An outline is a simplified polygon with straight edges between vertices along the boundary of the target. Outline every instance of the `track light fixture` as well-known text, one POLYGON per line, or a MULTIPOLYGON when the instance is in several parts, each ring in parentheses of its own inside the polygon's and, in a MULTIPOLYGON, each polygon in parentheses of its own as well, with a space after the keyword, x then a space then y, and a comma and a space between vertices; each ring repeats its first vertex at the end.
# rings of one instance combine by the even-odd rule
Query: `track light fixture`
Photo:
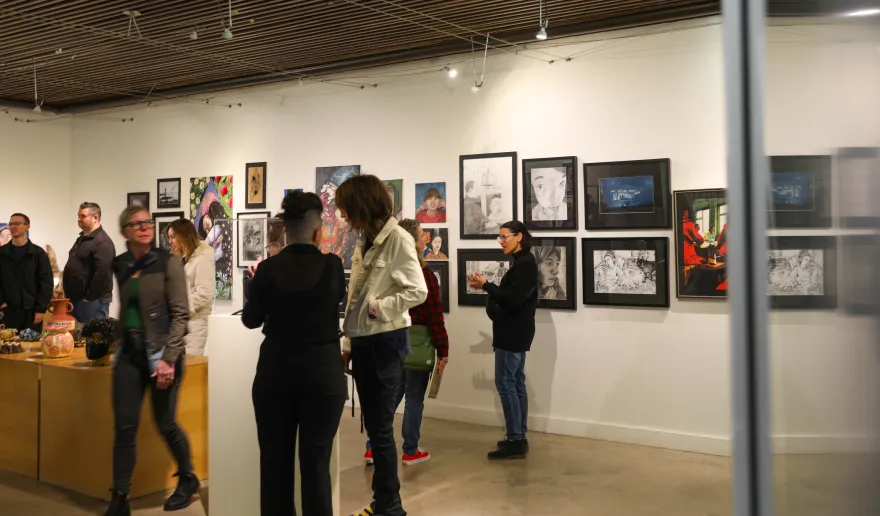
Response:
POLYGON ((448 74, 449 78, 456 78, 458 74, 458 72, 455 68, 452 68, 448 69, 448 74))
POLYGON ((35 90, 34 94, 34 98, 35 106, 33 110, 36 113, 41 113, 42 109, 41 108, 43 102, 38 100, 37 82, 36 67, 36 61, 34 58, 33 64, 34 86, 35 90))
POLYGON ((225 39, 229 40, 233 39, 233 34, 230 28, 225 28, 222 34, 222 38, 225 39))
POLYGON ((190 33, 189 38, 189 39, 194 41, 198 39, 198 28, 196 28, 190 33))
POLYGON ((540 29, 536 35, 537 40, 546 40, 548 36, 546 30, 549 25, 549 18, 545 19, 543 11, 543 0, 539 0, 539 25, 540 29))
POLYGON ((128 29, 126 37, 131 37, 131 29, 133 25, 137 33, 138 37, 142 37, 136 20, 137 17, 141 16, 141 12, 136 10, 125 10, 121 13, 125 16, 129 18, 129 22, 128 29))
POLYGON ((233 23, 232 18, 233 11, 232 10, 232 0, 229 0, 228 5, 228 12, 229 10, 228 19, 228 23, 224 23, 224 29, 222 33, 222 38, 228 40, 233 39, 232 26, 233 23))

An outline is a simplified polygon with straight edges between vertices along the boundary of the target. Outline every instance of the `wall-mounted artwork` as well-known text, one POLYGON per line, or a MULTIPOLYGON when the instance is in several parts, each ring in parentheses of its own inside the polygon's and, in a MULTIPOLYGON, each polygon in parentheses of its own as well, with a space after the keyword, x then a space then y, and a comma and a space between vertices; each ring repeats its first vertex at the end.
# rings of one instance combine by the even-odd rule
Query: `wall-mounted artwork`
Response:
POLYGON ((214 176, 210 177, 192 178, 190 182, 190 216, 200 237, 213 248, 215 264, 215 300, 232 300, 232 278, 233 274, 232 247, 233 181, 232 176, 214 176))
POLYGON ((584 165, 585 200, 586 204, 585 216, 587 230, 640 229, 661 229, 670 227, 670 159, 653 159, 620 162, 588 163, 584 165))
POLYGON ((830 210, 831 180, 831 156, 772 156, 770 160, 770 182, 768 222, 769 227, 786 228, 831 227, 832 222, 830 210))
POLYGON ((448 228, 422 228, 425 234, 427 245, 423 252, 424 260, 433 261, 449 261, 449 249, 448 228))
POLYGON ((522 162, 523 172, 523 202, 524 208, 523 219, 528 229, 537 230, 578 230, 577 181, 577 157, 562 157, 560 158, 525 159, 522 162))
POLYGON ((8 227, 8 223, 4 222, 0 222, 0 246, 5 245, 11 241, 12 237, 10 229, 8 227))
POLYGON ((237 268, 247 268, 258 264, 258 260, 268 258, 268 222, 271 215, 269 211, 255 212, 239 213, 236 220, 237 226, 237 268))
POLYGON ((501 225, 516 218, 517 208, 517 154, 514 152, 460 156, 461 230, 460 239, 496 239, 501 225))
POLYGON ((335 196, 336 190, 343 182, 352 177, 360 174, 360 165, 353 166, 321 167, 316 168, 316 186, 315 191, 321 199, 324 207, 322 214, 323 228, 323 238, 320 250, 325 253, 334 253, 341 257, 345 269, 350 269, 357 237, 340 215, 335 204, 335 196))
POLYGON ((127 193, 127 206, 138 206, 150 210, 150 196, 149 192, 138 192, 136 193, 127 193))
POLYGON ((836 248, 836 237, 820 236, 788 236, 786 237, 770 237, 768 245, 768 256, 767 293, 770 298, 770 307, 788 309, 832 309, 837 307, 836 248))
POLYGON ((568 309, 573 310, 577 308, 575 283, 577 263, 576 256, 576 238, 557 238, 533 238, 530 250, 537 262, 539 283, 538 288, 538 308, 568 309))
POLYGON ((305 191, 301 188, 297 189, 284 189, 284 197, 285 197, 291 193, 294 192, 301 192, 305 191))
POLYGON ((350 272, 346 271, 344 274, 345 276, 345 284, 344 286, 345 290, 344 295, 342 299, 339 303, 339 308, 338 308, 340 320, 345 318, 346 308, 348 301, 348 292, 350 280, 350 272))
POLYGON ((157 179, 157 209, 180 208, 181 204, 181 178, 170 178, 166 179, 157 179))
POLYGON ((482 274, 489 282, 499 285, 505 273, 510 270, 511 260, 499 249, 463 249, 458 251, 458 288, 459 292, 458 301, 459 306, 486 306, 488 294, 483 290, 470 287, 467 281, 467 276, 477 273, 482 274))
POLYGON ((184 212, 180 211, 178 212, 156 212, 152 214, 153 219, 155 222, 155 229, 156 233, 155 238, 155 246, 170 252, 171 250, 171 245, 168 241, 167 234, 167 230, 171 223, 174 221, 185 217, 184 212))
POLYGON ((877 265, 880 254, 880 236, 873 234, 855 234, 842 236, 840 240, 841 255, 840 278, 841 303, 845 313, 852 315, 866 315, 874 317, 880 312, 880 296, 876 295, 880 287, 880 269, 877 265))
POLYGON ((880 183, 877 179, 880 171, 880 149, 873 147, 840 148, 837 153, 835 170, 837 175, 836 187, 837 207, 839 214, 839 223, 842 228, 875 228, 880 226, 880 205, 877 201, 880 197, 880 183))
POLYGON ((266 161, 258 163, 246 163, 247 190, 245 207, 248 209, 266 209, 267 165, 266 161))
POLYGON ((415 196, 417 207, 415 219, 422 224, 428 224, 445 223, 447 219, 446 206, 446 182, 435 182, 433 183, 420 183, 415 185, 415 196))
POLYGON ((443 313, 450 313, 450 300, 449 277, 449 262, 429 262, 428 266, 432 271, 437 279, 440 287, 442 306, 443 313))
POLYGON ((582 238, 583 270, 583 304, 588 305, 610 305, 625 306, 670 307, 668 252, 668 237, 657 238, 582 238))
POLYGON ((728 246, 726 193, 724 189, 675 191, 675 226, 677 265, 677 297, 722 298, 727 297, 727 250, 728 246))
POLYGON ((396 220, 400 221, 403 217, 403 179, 394 179, 392 180, 382 180, 392 201, 393 207, 393 215, 396 220))

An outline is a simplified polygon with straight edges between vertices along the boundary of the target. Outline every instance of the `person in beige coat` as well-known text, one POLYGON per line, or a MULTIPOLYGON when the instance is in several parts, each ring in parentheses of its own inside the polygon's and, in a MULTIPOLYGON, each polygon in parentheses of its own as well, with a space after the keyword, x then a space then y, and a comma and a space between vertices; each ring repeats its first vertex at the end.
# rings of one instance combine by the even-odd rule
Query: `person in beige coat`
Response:
POLYGON ((180 257, 184 264, 189 294, 189 305, 190 315, 186 340, 186 354, 200 356, 204 355, 208 333, 208 318, 213 309, 215 274, 215 266, 213 258, 213 249, 206 243, 200 240, 192 222, 184 219, 179 219, 172 222, 167 229, 167 238, 172 247, 172 253, 180 257))

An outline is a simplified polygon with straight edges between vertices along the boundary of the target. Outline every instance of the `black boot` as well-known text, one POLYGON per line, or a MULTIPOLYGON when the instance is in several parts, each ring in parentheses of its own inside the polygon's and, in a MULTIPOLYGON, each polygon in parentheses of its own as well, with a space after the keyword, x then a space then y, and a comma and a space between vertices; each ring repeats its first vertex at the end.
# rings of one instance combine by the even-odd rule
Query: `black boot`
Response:
MULTIPOLYGON (((527 454, 531 451, 530 450, 528 439, 524 439, 523 441, 525 449, 525 451, 527 454)), ((506 441, 507 440, 501 440, 497 442, 497 449, 501 449, 506 441)))
POLYGON ((200 486, 200 482, 194 473, 178 473, 179 480, 177 488, 164 504, 164 510, 167 512, 181 510, 187 508, 192 502, 192 498, 199 490, 200 486))
POLYGON ((489 453, 488 458, 492 460, 520 459, 525 458, 528 453, 526 447, 525 440, 519 440, 515 441, 506 441, 502 444, 501 448, 489 453))
POLYGON ((112 494, 111 502, 108 509, 104 514, 104 516, 130 516, 131 513, 128 500, 128 494, 113 489, 112 494))

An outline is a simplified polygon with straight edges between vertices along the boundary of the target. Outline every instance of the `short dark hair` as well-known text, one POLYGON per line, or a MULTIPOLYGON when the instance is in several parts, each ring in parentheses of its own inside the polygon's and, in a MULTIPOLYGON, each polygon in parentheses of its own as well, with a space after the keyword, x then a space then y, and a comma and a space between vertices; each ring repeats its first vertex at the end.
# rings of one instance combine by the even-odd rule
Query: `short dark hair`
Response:
POLYGON ((315 194, 310 192, 292 191, 283 199, 281 217, 291 241, 298 243, 304 243, 309 242, 314 232, 322 226, 321 214, 323 210, 322 200, 315 194))
POLYGON ((529 250, 531 247, 531 235, 523 222, 513 220, 515 221, 509 221, 500 226, 502 227, 500 228, 507 229, 514 234, 521 234, 522 236, 521 244, 523 250, 529 250))
POLYGON ((10 221, 12 217, 20 217, 24 219, 27 226, 31 224, 30 218, 26 215, 25 214, 16 212, 17 213, 13 213, 10 217, 10 221))
POLYGON ((80 210, 85 209, 89 209, 90 213, 97 216, 100 221, 102 215, 100 206, 96 203, 86 201, 80 204, 79 208, 80 210))

